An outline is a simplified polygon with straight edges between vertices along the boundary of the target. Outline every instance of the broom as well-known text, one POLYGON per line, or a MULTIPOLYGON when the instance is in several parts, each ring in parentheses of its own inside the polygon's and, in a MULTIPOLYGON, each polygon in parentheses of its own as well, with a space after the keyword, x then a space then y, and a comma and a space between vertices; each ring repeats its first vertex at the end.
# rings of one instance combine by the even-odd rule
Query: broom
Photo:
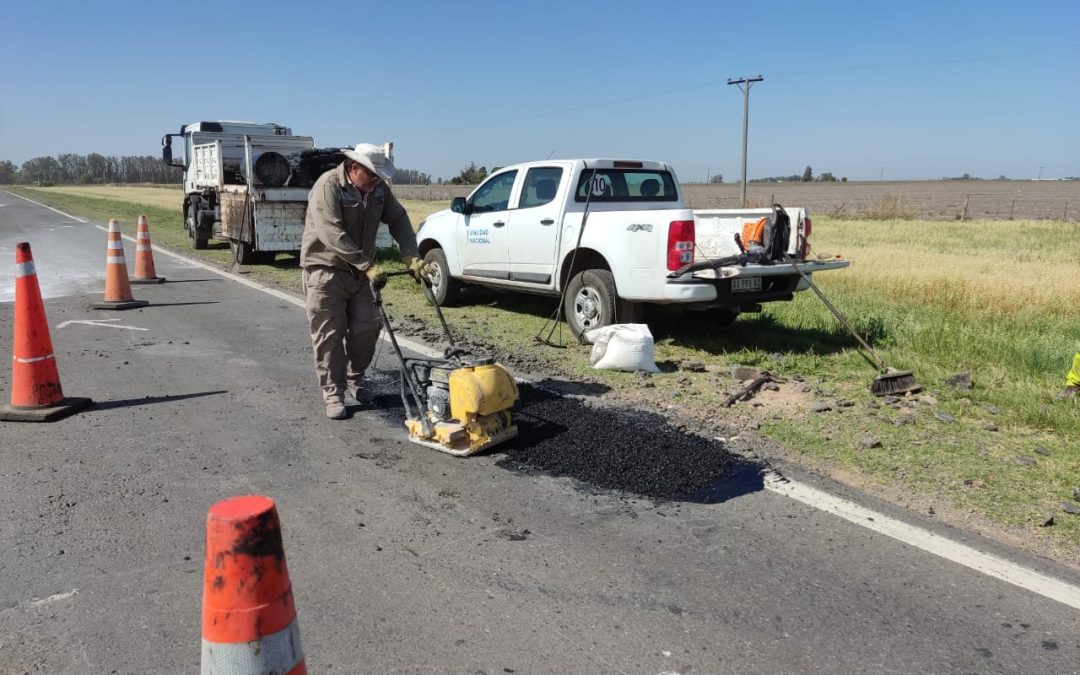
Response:
POLYGON ((885 365, 875 351, 854 329, 836 307, 832 304, 811 279, 795 262, 790 256, 785 256, 787 262, 791 264, 803 279, 833 314, 865 350, 859 353, 880 373, 873 381, 871 385, 871 393, 876 396, 894 395, 919 392, 922 388, 916 381, 912 371, 900 371, 885 365))

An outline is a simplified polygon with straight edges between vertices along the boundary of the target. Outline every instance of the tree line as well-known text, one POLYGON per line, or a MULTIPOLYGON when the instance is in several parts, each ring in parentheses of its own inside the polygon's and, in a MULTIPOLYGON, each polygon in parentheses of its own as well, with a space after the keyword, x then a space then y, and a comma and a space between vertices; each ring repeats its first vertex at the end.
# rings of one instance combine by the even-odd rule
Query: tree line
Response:
POLYGON ((106 156, 96 153, 85 155, 67 153, 54 156, 35 157, 17 166, 9 160, 0 161, 0 183, 38 184, 42 185, 59 184, 140 183, 165 184, 178 184, 182 182, 182 170, 164 164, 159 156, 106 156))
MULTIPOLYGON (((18 165, 9 160, 0 160, 0 184, 56 185, 73 184, 107 184, 111 183, 180 185, 183 180, 183 169, 166 165, 159 156, 106 156, 96 153, 81 155, 68 153, 55 156, 36 157, 18 165)), ((398 169, 394 177, 394 184, 431 184, 431 178, 429 174, 411 169, 398 169)))
POLYGON ((819 175, 815 176, 811 166, 807 166, 801 175, 797 174, 786 176, 778 176, 759 178, 752 178, 748 181, 752 183, 759 182, 771 183, 794 182, 847 182, 847 177, 836 178, 831 172, 825 172, 819 175))

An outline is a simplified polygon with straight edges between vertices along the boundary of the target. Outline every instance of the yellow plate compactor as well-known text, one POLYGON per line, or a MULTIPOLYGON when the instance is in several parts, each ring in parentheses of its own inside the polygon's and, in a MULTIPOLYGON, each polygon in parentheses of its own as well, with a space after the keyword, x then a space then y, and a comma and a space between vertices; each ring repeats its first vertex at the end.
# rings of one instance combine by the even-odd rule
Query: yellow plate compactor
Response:
POLYGON ((445 351, 443 358, 406 358, 399 346, 382 304, 380 291, 375 291, 375 301, 385 328, 401 365, 401 395, 407 417, 405 424, 412 442, 457 456, 467 456, 480 452, 517 436, 518 428, 513 424, 511 410, 519 398, 518 386, 508 371, 489 357, 476 354, 456 346, 441 311, 431 292, 429 281, 424 281, 424 289, 430 303, 434 306, 449 346, 445 351))

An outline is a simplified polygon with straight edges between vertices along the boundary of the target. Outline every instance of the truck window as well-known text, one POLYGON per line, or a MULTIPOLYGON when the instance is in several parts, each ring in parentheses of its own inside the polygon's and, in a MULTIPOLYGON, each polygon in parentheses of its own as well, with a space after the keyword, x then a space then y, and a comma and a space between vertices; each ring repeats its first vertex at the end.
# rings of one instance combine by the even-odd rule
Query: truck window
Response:
POLYGON ((585 202, 588 197, 593 202, 663 202, 678 201, 678 191, 670 172, 638 169, 595 169, 583 169, 579 177, 575 198, 575 202, 585 202))
POLYGON ((519 208, 535 207, 551 202, 555 197, 562 174, 562 169, 558 167, 538 167, 530 169, 527 173, 519 202, 519 208))
POLYGON ((516 176, 516 171, 501 173, 491 178, 477 189, 472 198, 472 212, 477 213, 505 210, 509 208, 509 199, 516 176))

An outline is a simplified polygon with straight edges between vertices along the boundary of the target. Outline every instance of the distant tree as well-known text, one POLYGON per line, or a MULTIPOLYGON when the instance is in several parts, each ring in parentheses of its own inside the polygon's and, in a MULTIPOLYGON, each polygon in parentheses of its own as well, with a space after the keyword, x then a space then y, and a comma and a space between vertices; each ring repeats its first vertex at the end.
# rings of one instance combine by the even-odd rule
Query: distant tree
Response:
POLYGON ((830 172, 826 172, 821 174, 814 179, 819 182, 836 182, 837 180, 835 176, 830 172))
POLYGON ((995 180, 1003 181, 1008 180, 1006 176, 1003 174, 1002 175, 998 175, 1000 176, 995 180))
POLYGON ((431 175, 415 170, 397 168, 393 177, 393 183, 401 185, 427 185, 431 184, 431 175))
POLYGON ((720 174, 716 174, 711 176, 709 180, 709 184, 723 184, 723 176, 720 174))
POLYGON ((17 181, 18 168, 14 163, 8 160, 0 161, 0 184, 11 184, 17 181))
POLYGON ((462 169, 459 174, 450 180, 451 183, 457 185, 473 185, 478 184, 484 180, 488 174, 487 170, 484 166, 477 167, 474 162, 470 162, 467 166, 462 169))
POLYGON ((813 174, 811 166, 808 165, 805 169, 802 175, 801 180, 803 182, 811 182, 813 179, 813 174))
POLYGON ((845 176, 840 179, 842 183, 843 182, 848 182, 848 178, 845 176))

